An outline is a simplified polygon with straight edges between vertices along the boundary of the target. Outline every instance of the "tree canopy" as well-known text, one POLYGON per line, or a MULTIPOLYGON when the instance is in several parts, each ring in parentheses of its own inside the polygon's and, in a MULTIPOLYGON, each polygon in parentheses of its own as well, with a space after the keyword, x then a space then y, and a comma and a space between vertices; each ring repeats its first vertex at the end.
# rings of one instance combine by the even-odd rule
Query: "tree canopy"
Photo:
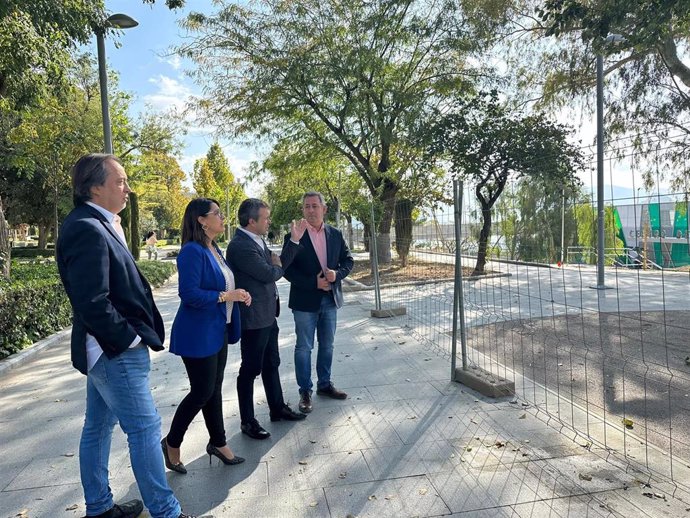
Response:
MULTIPOLYGON (((345 158, 359 175, 372 196, 383 208, 378 232, 388 238, 395 199, 408 164, 397 160, 399 147, 409 151, 415 149, 418 139, 417 131, 447 93, 468 90, 488 69, 478 57, 491 31, 486 27, 501 17, 500 10, 482 11, 483 2, 430 1, 298 0, 292 1, 264 0, 242 5, 219 2, 219 11, 211 15, 196 13, 190 14, 184 25, 195 35, 190 43, 179 48, 180 53, 196 62, 194 77, 204 87, 205 96, 196 103, 208 120, 231 136, 285 138, 305 129, 325 148, 334 150, 345 158)), ((390 249, 389 243, 379 248, 384 256, 390 249)))
POLYGON ((558 186, 558 190, 577 183, 576 172, 582 165, 582 158, 580 149, 568 141, 569 128, 553 123, 541 115, 523 115, 513 112, 503 103, 499 101, 496 92, 480 95, 470 100, 460 100, 455 103, 452 110, 439 119, 432 129, 431 153, 437 158, 448 160, 453 175, 468 181, 481 207, 483 224, 480 233, 478 255, 474 273, 478 275, 483 274, 492 221, 492 208, 501 195, 509 179, 528 178, 558 186))

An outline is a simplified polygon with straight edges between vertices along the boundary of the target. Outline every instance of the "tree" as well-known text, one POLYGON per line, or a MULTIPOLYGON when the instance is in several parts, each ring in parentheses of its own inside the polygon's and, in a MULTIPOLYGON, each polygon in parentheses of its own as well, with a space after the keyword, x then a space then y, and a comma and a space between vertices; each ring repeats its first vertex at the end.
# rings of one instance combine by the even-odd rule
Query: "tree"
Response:
POLYGON ((415 128, 449 92, 468 90, 485 69, 479 54, 492 31, 488 27, 502 22, 501 1, 483 11, 484 2, 429 1, 301 0, 286 2, 279 0, 264 0, 246 5, 223 5, 218 13, 211 16, 195 13, 189 15, 184 26, 197 35, 190 43, 179 48, 179 54, 195 61, 198 66, 193 75, 208 94, 197 103, 207 119, 231 136, 291 137, 304 129, 326 147, 335 151, 349 161, 382 211, 378 226, 380 261, 390 262, 390 231, 395 199, 400 189, 400 179, 408 167, 395 161, 398 146, 414 148, 415 128))
MULTIPOLYGON (((79 0, 63 0, 56 2, 47 2, 43 0, 4 0, 0 5, 0 146, 4 147, 7 132, 21 120, 21 109, 32 105, 46 93, 54 94, 60 92, 69 82, 65 80, 68 67, 70 51, 74 49, 76 43, 85 43, 93 36, 93 27, 101 25, 106 17, 102 0, 87 1, 79 0)), ((10 277, 10 250, 8 236, 9 231, 4 215, 2 198, 0 198, 0 275, 10 277)), ((167 0, 167 5, 171 8, 183 6, 183 0, 167 0)), ((153 4, 156 0, 143 0, 153 4)))
MULTIPOLYGON (((604 56, 605 87, 614 94, 606 96, 606 130, 609 135, 630 135, 629 142, 609 152, 622 157, 632 155, 632 164, 650 178, 650 171, 669 170, 675 187, 685 187, 690 170, 686 157, 690 146, 690 25, 690 3, 683 0, 656 1, 640 0, 619 1, 615 0, 539 0, 536 16, 527 22, 528 30, 535 38, 519 38, 514 41, 517 49, 514 67, 523 71, 519 80, 521 85, 535 85, 526 96, 538 95, 544 105, 560 107, 575 100, 592 102, 595 90, 595 54, 604 56), (605 41, 610 34, 620 34, 625 39, 615 44, 605 41), (534 63, 528 64, 528 56, 539 56, 534 63)), ((528 0, 525 5, 532 8, 536 3, 528 0)), ((518 30, 519 35, 524 36, 524 30, 518 30)))
POLYGON ((522 115, 512 113, 505 105, 500 103, 494 91, 467 101, 461 100, 455 103, 454 110, 439 118, 439 122, 431 129, 432 143, 429 148, 436 158, 448 160, 451 171, 456 177, 471 182, 476 197, 481 207, 482 225, 480 232, 477 259, 473 275, 483 275, 492 223, 492 208, 501 195, 509 179, 528 178, 541 181, 547 179, 551 184, 570 185, 577 183, 575 176, 583 161, 579 148, 567 142, 568 130, 565 126, 552 123, 541 115, 522 115))

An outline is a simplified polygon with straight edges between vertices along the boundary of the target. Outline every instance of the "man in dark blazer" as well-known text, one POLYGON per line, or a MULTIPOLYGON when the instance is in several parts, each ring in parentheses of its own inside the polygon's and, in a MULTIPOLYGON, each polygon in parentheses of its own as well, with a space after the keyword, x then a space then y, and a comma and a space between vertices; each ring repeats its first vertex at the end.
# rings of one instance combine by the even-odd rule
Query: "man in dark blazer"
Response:
MULTIPOLYGON (((335 388, 331 380, 331 372, 334 340, 337 322, 337 311, 343 304, 342 281, 352 270, 354 261, 340 231, 324 222, 327 207, 322 194, 317 192, 306 192, 302 198, 303 215, 307 222, 307 230, 299 241, 299 251, 285 270, 285 278, 291 283, 289 305, 293 312, 296 333, 295 360, 295 371, 300 394, 299 411, 305 413, 311 412, 313 407, 312 399, 311 352, 314 346, 314 334, 318 335, 318 350, 316 363, 317 379, 317 394, 336 399, 346 399, 348 394, 335 388)), ((293 248, 296 240, 288 234, 284 241, 283 251, 293 248)))
MULTIPOLYGON (((239 227, 228 246, 226 256, 235 276, 236 287, 249 291, 252 301, 251 306, 241 306, 241 363, 237 380, 237 388, 242 432, 253 439, 266 439, 271 435, 255 419, 253 400, 253 387, 255 378, 261 374, 272 421, 305 419, 305 415, 293 411, 284 401, 279 372, 280 359, 279 355, 277 318, 281 309, 276 283, 283 275, 285 266, 291 262, 298 249, 298 245, 287 246, 280 258, 269 250, 262 238, 268 231, 270 224, 270 209, 266 203, 258 199, 251 198, 243 201, 238 210, 239 227)), ((293 224, 292 234, 296 242, 302 237, 306 223, 293 224)))
POLYGON ((149 284, 139 270, 126 244, 118 214, 126 205, 130 191, 125 171, 116 156, 105 154, 90 154, 79 158, 72 170, 73 196, 75 207, 63 223, 57 244, 57 261, 59 272, 73 310, 71 356, 74 367, 86 376, 86 410, 79 451, 81 479, 85 496, 87 517, 132 518, 139 516, 145 504, 153 518, 186 518, 166 479, 161 448, 160 419, 149 388, 150 350, 163 350, 164 330, 162 318, 155 305, 149 284), (113 428, 117 422, 128 436, 131 464, 143 501, 133 500, 121 505, 114 504, 108 481, 108 462, 113 428))

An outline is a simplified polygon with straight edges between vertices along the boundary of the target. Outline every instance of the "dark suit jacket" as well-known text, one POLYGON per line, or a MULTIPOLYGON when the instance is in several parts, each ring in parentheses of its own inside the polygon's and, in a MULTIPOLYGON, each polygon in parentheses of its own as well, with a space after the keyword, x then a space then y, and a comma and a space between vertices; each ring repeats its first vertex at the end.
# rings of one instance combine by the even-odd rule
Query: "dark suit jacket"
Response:
POLYGON ((272 265, 270 252, 267 247, 262 248, 249 236, 243 231, 238 228, 226 251, 226 258, 235 275, 236 287, 244 289, 250 293, 252 299, 251 306, 241 305, 240 309, 242 328, 247 330, 260 329, 273 325, 280 311, 280 305, 277 288, 275 282, 283 276, 285 267, 290 263, 298 249, 298 245, 287 246, 281 255, 282 267, 272 265))
POLYGON ((164 328, 162 318, 155 305, 149 284, 139 270, 131 254, 101 213, 85 203, 76 207, 68 216, 62 225, 57 245, 57 264, 60 275, 73 309, 73 323, 71 343, 72 364, 83 374, 87 374, 86 343, 86 332, 94 336, 108 358, 113 358, 128 348, 138 334, 144 343, 154 350, 163 350, 164 328))
MULTIPOLYGON (((299 249, 295 257, 285 270, 285 277, 291 284, 289 299, 289 307, 297 311, 314 312, 319 310, 322 298, 327 292, 317 289, 317 276, 322 269, 308 232, 305 232, 300 240, 299 249)), ((337 309, 343 306, 342 279, 348 276, 354 265, 354 260, 339 230, 324 223, 324 231, 326 236, 327 258, 327 265, 329 269, 336 271, 336 281, 330 284, 337 309)), ((291 243, 289 234, 284 238, 284 251, 291 243)))
POLYGON ((233 305, 231 323, 227 324, 227 308, 225 303, 217 303, 220 292, 225 291, 225 278, 211 250, 196 242, 191 241, 184 244, 177 258, 180 304, 172 326, 170 342, 170 352, 184 357, 199 358, 208 357, 218 352, 224 344, 224 335, 227 328, 229 344, 238 341, 241 333, 239 308, 241 304, 236 301, 233 305))

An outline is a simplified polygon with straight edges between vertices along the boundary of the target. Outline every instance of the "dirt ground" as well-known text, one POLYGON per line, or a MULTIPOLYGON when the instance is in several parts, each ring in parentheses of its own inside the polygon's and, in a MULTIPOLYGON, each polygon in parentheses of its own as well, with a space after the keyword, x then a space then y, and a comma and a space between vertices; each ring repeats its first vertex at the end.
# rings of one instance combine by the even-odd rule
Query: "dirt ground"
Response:
MULTIPOLYGON (((399 260, 395 259, 390 265, 379 266, 379 276, 381 284, 387 284, 412 281, 451 279, 454 277, 454 264, 445 264, 431 263, 415 260, 409 260, 407 266, 403 267, 399 260)), ((357 260, 349 278, 353 279, 366 285, 373 285, 374 281, 369 260, 357 260)), ((463 268, 463 276, 468 276, 472 273, 472 268, 463 268)))

